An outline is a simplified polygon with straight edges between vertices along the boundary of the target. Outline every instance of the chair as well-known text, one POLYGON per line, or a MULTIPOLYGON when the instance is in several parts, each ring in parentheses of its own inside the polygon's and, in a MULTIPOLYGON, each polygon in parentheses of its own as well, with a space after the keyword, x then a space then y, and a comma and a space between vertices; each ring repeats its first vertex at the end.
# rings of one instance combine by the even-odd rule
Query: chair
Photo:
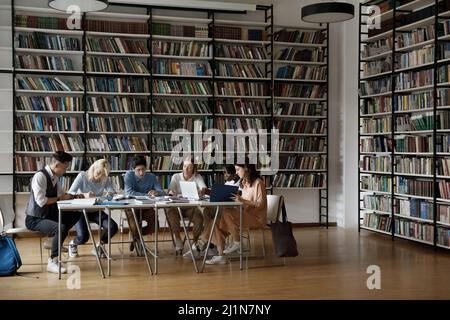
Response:
POLYGON ((43 257, 42 242, 42 238, 48 236, 45 234, 41 233, 37 231, 33 231, 26 228, 21 227, 19 228, 11 228, 5 229, 5 219, 4 214, 2 209, 0 207, 0 224, 3 232, 12 237, 19 236, 37 237, 39 238, 40 258, 41 272, 43 269, 43 257))

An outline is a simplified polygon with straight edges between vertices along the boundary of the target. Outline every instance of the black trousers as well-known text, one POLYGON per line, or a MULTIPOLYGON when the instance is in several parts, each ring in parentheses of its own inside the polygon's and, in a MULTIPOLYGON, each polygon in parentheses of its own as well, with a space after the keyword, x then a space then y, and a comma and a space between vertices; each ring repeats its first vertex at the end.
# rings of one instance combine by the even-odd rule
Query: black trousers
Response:
MULTIPOLYGON (((48 235, 53 237, 51 252, 51 258, 58 257, 58 211, 54 212, 51 212, 47 217, 43 218, 31 216, 27 215, 25 222, 27 229, 40 232, 48 235)), ((80 217, 80 212, 64 211, 61 216, 61 247, 64 241, 67 236, 70 229, 79 221, 80 217)))

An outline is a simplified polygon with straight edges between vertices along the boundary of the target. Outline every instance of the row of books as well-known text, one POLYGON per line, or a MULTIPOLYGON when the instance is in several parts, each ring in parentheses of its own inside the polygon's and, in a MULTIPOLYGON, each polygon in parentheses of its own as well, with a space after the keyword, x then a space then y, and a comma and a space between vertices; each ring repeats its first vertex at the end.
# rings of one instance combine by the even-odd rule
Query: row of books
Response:
POLYGON ((148 74, 149 72, 145 62, 139 60, 128 58, 114 58, 87 57, 86 62, 86 70, 93 72, 106 72, 123 73, 127 73, 148 74))
POLYGON ((248 96, 266 96, 268 92, 267 93, 268 88, 265 84, 257 83, 232 82, 231 82, 215 82, 215 94, 217 95, 248 96))
MULTIPOLYGON (((423 42, 433 40, 435 39, 435 29, 434 24, 429 25, 414 29, 408 32, 400 32, 396 34, 395 41, 396 49, 399 49, 417 44, 423 42)), ((438 36, 443 36, 443 24, 439 23, 438 26, 438 36)))
POLYGON ((292 134, 299 133, 320 134, 324 134, 326 129, 326 121, 322 119, 316 120, 304 120, 288 121, 276 120, 273 127, 278 129, 280 133, 294 133, 292 134))
POLYGON ((118 53, 148 54, 150 53, 147 47, 147 43, 145 41, 139 40, 126 39, 118 37, 102 38, 88 37, 86 43, 86 50, 90 52, 118 53))
POLYGON ((164 23, 152 23, 152 34, 157 35, 170 36, 185 37, 208 38, 208 26, 202 25, 194 25, 196 26, 188 25, 184 25, 164 23))
MULTIPOLYGON (((433 112, 426 112, 422 113, 413 114, 412 116, 406 115, 396 116, 396 130, 401 132, 408 131, 414 131, 433 130, 433 112)), ((441 122, 440 118, 445 118, 445 114, 438 114, 437 125, 439 129, 439 123, 441 122)), ((440 128, 443 129, 445 128, 440 128)))
POLYGON ((80 39, 61 35, 52 34, 48 34, 40 32, 24 33, 17 32, 14 45, 16 49, 17 48, 38 49, 51 50, 82 51, 80 39))
POLYGON ((73 71, 74 67, 71 58, 59 56, 48 56, 38 55, 40 56, 32 55, 15 55, 15 64, 16 68, 30 69, 49 70, 56 70, 73 71))
POLYGON ((292 156, 280 156, 279 162, 280 166, 280 169, 303 170, 322 170, 326 169, 326 155, 316 156, 302 156, 294 155, 292 156))
POLYGON ((64 81, 57 77, 41 77, 37 78, 29 77, 25 77, 23 78, 16 78, 15 80, 17 89, 32 90, 58 91, 82 91, 83 89, 81 85, 78 81, 70 80, 64 80, 64 81))
POLYGON ((232 77, 255 78, 261 78, 266 77, 264 73, 258 65, 254 64, 229 63, 228 63, 218 63, 218 75, 225 77, 232 77))
POLYGON ((296 103, 274 103, 274 116, 290 115, 303 116, 324 116, 324 109, 323 105, 316 103, 306 103, 304 102, 300 103, 294 102, 296 103))
POLYGON ((450 224, 450 206, 445 204, 437 204, 438 208, 437 207, 438 214, 437 221, 448 224, 450 224))
POLYGON ((148 34, 148 24, 145 22, 124 22, 109 20, 92 20, 88 19, 84 22, 86 22, 86 27, 85 29, 89 31, 111 33, 121 33, 142 34, 148 34))
MULTIPOLYGON (((32 176, 31 174, 29 177, 17 177, 16 184, 16 191, 19 192, 30 192, 30 188, 32 176)), ((61 186, 63 190, 69 190, 73 182, 75 177, 71 175, 72 176, 63 176, 59 178, 59 183, 61 186)))
POLYGON ((186 129, 190 132, 203 132, 203 131, 213 127, 213 119, 205 117, 201 118, 175 117, 161 117, 159 118, 153 118, 152 123, 152 127, 154 132, 169 132, 171 133, 177 129, 186 129))
POLYGON ((299 30, 289 31, 286 29, 281 29, 281 30, 274 32, 274 41, 279 42, 305 43, 316 44, 321 44, 325 41, 327 36, 325 31, 303 31, 299 30))
POLYGON ((155 113, 166 113, 175 114, 179 113, 200 114, 205 114, 210 113, 208 105, 206 101, 192 99, 184 100, 160 99, 162 100, 156 100, 152 107, 152 111, 155 113))
POLYGON ((136 151, 134 152, 148 151, 146 140, 146 137, 126 136, 122 136, 116 137, 106 136, 102 134, 97 138, 92 137, 87 139, 88 150, 91 151, 101 152, 116 151, 136 151))
POLYGON ((41 111, 82 111, 82 101, 81 97, 67 97, 47 96, 43 97, 35 96, 16 96, 16 110, 41 111))
POLYGON ((122 113, 135 112, 149 112, 149 104, 148 99, 139 98, 135 97, 117 96, 111 97, 88 97, 87 101, 88 109, 89 111, 100 112, 118 112, 122 113))
POLYGON ((361 54, 361 58, 366 58, 384 53, 390 51, 392 51, 392 36, 388 36, 388 37, 371 42, 364 45, 361 54))
MULTIPOLYGON (((432 175, 432 169, 433 159, 429 157, 396 157, 395 159, 396 171, 400 173, 411 174, 428 175, 432 175)), ((440 159, 443 160, 445 159, 440 159)))
POLYGON ((443 246, 450 247, 450 230, 449 228, 439 227, 437 229, 437 243, 443 246))
POLYGON ((149 84, 147 80, 139 78, 113 78, 91 77, 87 79, 87 83, 88 91, 101 92, 106 92, 129 93, 149 93, 149 84))
POLYGON ((172 151, 172 149, 175 144, 176 143, 171 141, 171 137, 165 136, 161 136, 159 137, 153 136, 152 147, 152 151, 172 151))
POLYGON ((404 53, 399 54, 396 60, 397 61, 396 68, 397 69, 412 67, 421 65, 434 62, 435 47, 430 45, 431 46, 426 46, 420 49, 411 51, 404 53))
POLYGON ((429 197, 433 197, 433 182, 429 180, 416 179, 397 176, 395 177, 396 181, 396 185, 394 188, 394 192, 404 194, 420 196, 429 197))
POLYGON ((381 211, 386 212, 391 212, 392 207, 391 198, 390 196, 382 195, 363 194, 363 208, 365 209, 381 211))
MULTIPOLYGON (((376 137, 362 137, 360 140, 360 152, 391 152, 392 148, 392 140, 385 137, 378 136, 376 137)), ((396 148, 399 148, 398 144, 396 148)))
POLYGON ((440 180, 439 183, 439 198, 450 199, 450 182, 445 180, 440 180))
POLYGON ((322 85, 285 84, 276 84, 274 92, 276 97, 290 97, 313 98, 325 98, 327 90, 326 86, 322 85))
POLYGON ((268 37, 267 31, 259 29, 250 29, 238 27, 230 26, 219 26, 215 25, 214 28, 214 35, 215 39, 226 39, 241 40, 262 41, 266 41, 268 37))
POLYGON ((392 60, 390 56, 388 56, 388 57, 373 61, 371 61, 363 63, 363 77, 368 77, 373 75, 377 75, 381 73, 388 72, 392 70, 392 60))
POLYGON ((216 118, 215 128, 223 132, 226 132, 226 130, 242 130, 246 131, 249 129, 255 129, 255 130, 267 128, 266 122, 259 118, 216 118))
POLYGON ((378 97, 368 98, 363 100, 361 105, 360 106, 361 115, 369 115, 377 113, 381 113, 390 112, 392 111, 392 98, 388 96, 380 96, 382 97, 378 97))
POLYGON ((218 57, 238 59, 252 59, 257 60, 268 59, 268 55, 266 50, 264 46, 253 45, 235 44, 224 44, 218 43, 215 48, 216 52, 215 54, 217 58, 218 57))
POLYGON ((361 119, 361 133, 389 133, 391 130, 391 124, 392 120, 391 117, 383 117, 381 118, 365 118, 361 119))
MULTIPOLYGON (((112 155, 96 157, 87 157, 87 162, 88 166, 92 165, 95 161, 101 159, 105 159, 109 162, 111 166, 111 170, 117 171, 120 170, 132 170, 133 160, 135 156, 135 155, 124 154, 121 154, 117 155, 112 155)), ((148 165, 149 163, 150 165, 150 157, 146 154, 142 155, 146 160, 148 165)))
POLYGON ((425 241, 432 242, 434 241, 434 228, 432 224, 427 224, 405 219, 396 219, 395 224, 395 234, 407 237, 425 241))
POLYGON ((387 192, 391 192, 392 188, 392 178, 388 176, 381 176, 376 175, 372 176, 361 176, 361 189, 374 191, 387 192))
POLYGON ((50 136, 20 135, 16 135, 16 150, 19 151, 42 152, 53 152, 61 150, 70 151, 77 151, 79 152, 84 150, 84 143, 81 135, 65 135, 60 133, 50 136))
POLYGON ((427 69, 427 70, 404 72, 397 75, 395 83, 396 85, 395 90, 401 90, 415 88, 430 85, 432 85, 434 80, 434 69, 427 69))
MULTIPOLYGON (((47 157, 37 156, 39 157, 28 156, 16 155, 15 160, 16 172, 35 172, 43 168, 51 162, 52 157, 47 157)), ((67 170, 70 171, 79 171, 83 170, 83 157, 73 157, 72 161, 71 161, 67 170)))
POLYGON ((360 160, 360 169, 364 171, 388 172, 392 171, 391 170, 391 161, 390 157, 386 156, 363 156, 360 160))
POLYGON ((145 117, 138 117, 133 115, 124 117, 100 117, 91 115, 89 118, 89 131, 117 132, 132 132, 136 131, 141 132, 150 132, 150 123, 149 118, 145 117))
POLYGON ((298 65, 294 66, 284 66, 277 69, 276 78, 293 79, 319 80, 326 80, 327 76, 327 68, 325 67, 310 66, 304 65, 298 65))
POLYGON ((392 228, 392 219, 390 216, 386 215, 381 215, 373 213, 365 213, 363 222, 363 226, 370 228, 375 229, 386 232, 391 232, 392 228))
POLYGON ((391 90, 391 78, 387 77, 375 80, 369 81, 365 81, 360 83, 360 93, 362 96, 378 94, 386 93, 391 90))
POLYGON ((279 148, 281 151, 300 152, 324 152, 326 147, 326 142, 324 138, 308 137, 303 137, 299 138, 295 137, 288 138, 280 138, 279 144, 279 148))
POLYGON ((153 93, 170 94, 179 94, 202 95, 206 95, 211 94, 210 86, 208 82, 201 81, 173 80, 169 81, 165 80, 153 80, 153 93))
POLYGON ((152 48, 152 53, 155 55, 185 56, 196 57, 208 57, 212 56, 211 52, 212 48, 210 44, 193 41, 153 41, 152 48))
POLYGON ((157 60, 153 61, 153 74, 179 75, 190 76, 212 76, 212 71, 209 63, 201 62, 184 62, 162 59, 157 60))
POLYGON ((84 129, 83 122, 81 117, 45 116, 34 114, 27 114, 16 117, 16 130, 33 131, 83 131, 84 129))
POLYGON ((395 199, 396 204, 396 208, 398 208, 398 214, 405 216, 407 216, 424 219, 429 220, 433 220, 433 203, 429 201, 418 199, 410 198, 412 199, 395 199))
POLYGON ((232 100, 222 100, 217 103, 215 111, 217 115, 224 114, 235 114, 250 115, 248 116, 255 115, 262 115, 269 114, 266 107, 264 103, 260 101, 254 101, 232 100))
MULTIPOLYGON (((158 171, 177 170, 181 171, 183 166, 183 164, 175 164, 172 160, 172 156, 162 156, 158 157, 153 158, 153 170, 158 171)), ((200 170, 208 170, 212 169, 211 165, 209 165, 205 162, 203 162, 198 164, 197 169, 200 170)))
MULTIPOLYGON (((67 18, 49 17, 40 16, 20 15, 15 15, 15 26, 18 27, 38 28, 43 29, 57 29, 64 30, 68 29, 67 22, 67 18)), ((81 19, 72 19, 81 23, 81 19)))
POLYGON ((282 60, 287 62, 290 61, 317 62, 324 62, 326 53, 324 49, 320 48, 310 49, 298 49, 290 47, 290 48, 281 49, 275 52, 274 56, 274 60, 282 60))
POLYGON ((298 188, 320 188, 325 187, 326 183, 326 175, 321 173, 315 174, 289 174, 278 173, 274 177, 272 184, 273 187, 282 187, 287 188, 285 187, 298 188))

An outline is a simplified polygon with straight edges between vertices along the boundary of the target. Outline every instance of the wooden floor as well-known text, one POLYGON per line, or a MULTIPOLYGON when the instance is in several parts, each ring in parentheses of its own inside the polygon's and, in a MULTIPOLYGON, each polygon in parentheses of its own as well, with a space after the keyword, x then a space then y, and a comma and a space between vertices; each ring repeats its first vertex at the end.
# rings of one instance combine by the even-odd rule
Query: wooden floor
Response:
MULTIPOLYGON (((155 276, 149 276, 144 260, 135 258, 121 259, 117 246, 114 251, 117 255, 112 265, 112 278, 101 279, 94 257, 89 254, 91 248, 87 246, 80 247, 81 257, 71 260, 81 269, 81 288, 70 290, 66 284, 67 274, 60 281, 56 274, 41 273, 39 265, 25 265, 19 270, 27 276, 40 278, 14 277, 0 278, 0 299, 197 299, 450 299, 450 251, 436 250, 427 246, 399 239, 394 243, 387 237, 364 231, 359 236, 357 231, 338 228, 328 229, 312 228, 310 229, 296 229, 295 233, 301 252, 299 257, 289 259, 286 266, 274 266, 281 264, 283 260, 275 258, 248 260, 248 268, 240 272, 238 261, 222 266, 207 266, 204 274, 196 274, 193 269, 192 261, 177 257, 171 253, 169 244, 163 245, 159 273, 155 276), (370 265, 378 265, 381 269, 381 290, 367 290, 366 283, 368 276, 365 269, 370 265)), ((33 239, 18 239, 17 244, 25 264, 39 261, 38 241, 33 239)), ((256 234, 253 242, 257 242, 261 234, 256 234)), ((270 234, 266 233, 267 242, 271 241, 270 234)), ((260 250, 260 244, 256 243, 256 250, 260 250)), ((268 254, 272 255, 271 245, 268 254)), ((127 250, 126 257, 131 257, 127 250)))

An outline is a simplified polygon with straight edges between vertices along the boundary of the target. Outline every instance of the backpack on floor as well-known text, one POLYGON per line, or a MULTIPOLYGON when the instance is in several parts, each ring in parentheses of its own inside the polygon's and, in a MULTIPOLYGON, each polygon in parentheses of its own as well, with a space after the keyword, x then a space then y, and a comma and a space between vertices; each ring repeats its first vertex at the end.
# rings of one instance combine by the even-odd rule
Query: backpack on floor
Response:
POLYGON ((21 267, 22 263, 19 253, 17 250, 14 240, 4 234, 0 234, 0 276, 6 276, 15 275, 20 267, 21 267))

